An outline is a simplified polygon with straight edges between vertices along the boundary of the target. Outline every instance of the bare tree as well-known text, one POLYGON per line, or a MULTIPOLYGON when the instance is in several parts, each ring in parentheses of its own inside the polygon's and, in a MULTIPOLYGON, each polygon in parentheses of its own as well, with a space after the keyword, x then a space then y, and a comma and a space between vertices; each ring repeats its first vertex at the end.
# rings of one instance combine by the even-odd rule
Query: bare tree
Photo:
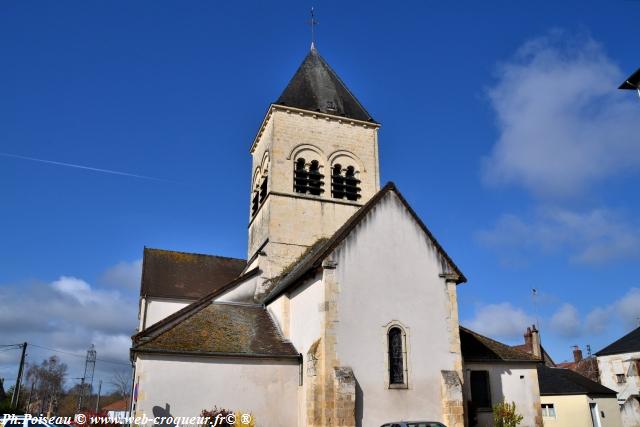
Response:
POLYGON ((50 409, 50 405, 55 405, 59 397, 62 395, 64 382, 67 371, 67 365, 61 362, 57 356, 53 356, 45 360, 39 365, 29 365, 27 372, 27 381, 32 385, 38 401, 38 408, 40 412, 45 412, 50 409))
POLYGON ((118 395, 122 396, 122 398, 126 400, 129 398, 131 387, 131 381, 132 379, 130 373, 124 370, 120 371, 117 371, 111 378, 110 384, 114 386, 116 391, 118 395))

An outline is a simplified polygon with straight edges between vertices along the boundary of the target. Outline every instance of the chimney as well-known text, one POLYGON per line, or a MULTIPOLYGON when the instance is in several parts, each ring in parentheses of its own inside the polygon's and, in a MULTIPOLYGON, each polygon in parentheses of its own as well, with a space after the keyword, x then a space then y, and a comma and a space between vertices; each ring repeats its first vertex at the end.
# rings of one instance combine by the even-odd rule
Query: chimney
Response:
POLYGON ((526 348, 526 351, 530 353, 532 352, 532 332, 530 327, 528 327, 524 335, 524 340, 526 348))
MULTIPOLYGON (((531 333, 531 352, 535 357, 540 358, 542 357, 540 338, 539 333, 535 325, 532 325, 531 329, 530 327, 531 333)), ((529 332, 529 327, 528 330, 529 332)))
POLYGON ((576 363, 580 362, 583 358, 583 355, 581 349, 577 346, 573 346, 573 352, 574 362, 576 363))

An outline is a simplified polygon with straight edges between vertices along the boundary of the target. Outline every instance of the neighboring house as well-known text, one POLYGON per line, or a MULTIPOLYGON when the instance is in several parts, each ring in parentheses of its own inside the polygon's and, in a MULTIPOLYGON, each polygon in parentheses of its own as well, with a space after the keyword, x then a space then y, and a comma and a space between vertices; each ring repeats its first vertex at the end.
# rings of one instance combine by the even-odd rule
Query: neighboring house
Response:
POLYGON ((640 327, 639 327, 596 353, 601 384, 616 391, 618 395, 618 401, 621 411, 623 426, 628 427, 635 427, 640 426, 640 327))
MULTIPOLYGON (((218 268, 205 271, 200 256, 145 249, 140 331, 133 338, 131 353, 135 368, 134 412, 136 416, 193 416, 215 407, 252 413, 259 426, 374 426, 401 419, 441 421, 449 427, 464 427, 463 374, 456 287, 467 279, 392 182, 380 189, 378 149, 378 125, 313 47, 279 99, 269 108, 250 150, 252 161, 247 264, 221 281, 218 268)), ((539 406, 534 364, 529 358, 525 361, 502 360, 501 366, 489 364, 487 369, 505 370, 501 390, 522 403, 529 426, 540 425, 534 419, 539 406)))
POLYGON ((460 335, 464 373, 464 393, 470 427, 486 427, 493 426, 493 418, 492 407, 498 403, 509 402, 514 402, 518 413, 524 417, 520 426, 524 427, 541 426, 542 424, 537 368, 542 362, 540 358, 489 338, 481 335, 466 328, 460 326, 460 335))
POLYGON ((551 367, 541 364, 538 368, 538 377, 540 388, 543 421, 545 427, 621 427, 622 423, 616 397, 616 392, 569 369, 551 367))
POLYGON ((112 420, 123 420, 119 423, 125 423, 126 419, 129 415, 128 406, 128 400, 122 399, 114 402, 101 408, 102 412, 106 413, 108 417, 112 420))
POLYGON ((600 378, 596 356, 591 355, 584 359, 582 351, 578 346, 575 346, 573 352, 573 361, 569 362, 562 362, 557 364, 556 367, 569 369, 580 374, 585 377, 586 377, 595 382, 600 382, 600 378))

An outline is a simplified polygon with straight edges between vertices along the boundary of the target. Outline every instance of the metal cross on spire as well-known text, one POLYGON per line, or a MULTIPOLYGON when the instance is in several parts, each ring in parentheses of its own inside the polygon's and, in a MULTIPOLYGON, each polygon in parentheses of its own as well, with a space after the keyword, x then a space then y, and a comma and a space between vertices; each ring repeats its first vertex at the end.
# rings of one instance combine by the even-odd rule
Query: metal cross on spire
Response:
POLYGON ((310 21, 309 21, 311 28, 311 49, 315 49, 315 26, 320 23, 315 19, 315 12, 313 7, 311 7, 310 14, 310 21))

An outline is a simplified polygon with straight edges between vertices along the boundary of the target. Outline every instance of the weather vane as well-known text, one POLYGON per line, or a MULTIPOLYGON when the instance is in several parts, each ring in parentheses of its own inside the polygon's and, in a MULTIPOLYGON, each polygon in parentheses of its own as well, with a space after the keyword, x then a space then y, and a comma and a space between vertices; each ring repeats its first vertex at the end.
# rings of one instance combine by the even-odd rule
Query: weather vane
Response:
POLYGON ((311 49, 315 48, 315 26, 320 23, 315 19, 315 12, 313 7, 311 7, 310 14, 310 18, 311 18, 309 22, 311 27, 311 49))

